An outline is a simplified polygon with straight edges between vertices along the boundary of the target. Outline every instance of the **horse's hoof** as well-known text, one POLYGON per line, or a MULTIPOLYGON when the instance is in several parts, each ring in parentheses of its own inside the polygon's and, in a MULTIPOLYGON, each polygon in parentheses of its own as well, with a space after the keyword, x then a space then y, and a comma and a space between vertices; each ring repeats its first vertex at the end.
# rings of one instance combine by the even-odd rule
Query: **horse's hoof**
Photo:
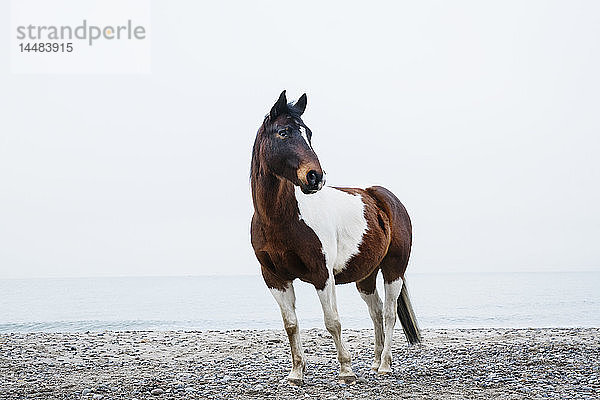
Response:
POLYGON ((339 379, 339 383, 348 384, 352 384, 356 383, 357 378, 355 374, 351 374, 353 375, 349 375, 339 376, 338 379, 339 379))
POLYGON ((377 371, 378 374, 381 375, 386 375, 392 372, 391 368, 380 367, 377 371))
POLYGON ((301 386, 303 383, 303 379, 299 378, 296 378, 288 377, 287 380, 290 385, 297 386, 301 386))
POLYGON ((378 372, 380 365, 379 363, 373 363, 371 367, 371 370, 375 372, 378 372))

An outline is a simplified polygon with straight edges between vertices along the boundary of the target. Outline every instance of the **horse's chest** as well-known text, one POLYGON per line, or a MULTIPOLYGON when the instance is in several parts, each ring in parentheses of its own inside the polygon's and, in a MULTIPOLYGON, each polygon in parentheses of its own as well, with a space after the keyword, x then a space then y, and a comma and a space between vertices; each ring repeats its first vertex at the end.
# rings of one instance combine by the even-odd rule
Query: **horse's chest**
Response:
POLYGON ((321 243, 321 249, 324 255, 328 268, 332 268, 335 274, 342 271, 350 259, 360 251, 359 247, 368 228, 364 210, 364 204, 360 195, 355 195, 329 187, 325 187, 320 191, 311 195, 306 195, 296 188, 296 198, 300 214, 299 218, 305 222, 307 226, 313 230, 321 243))

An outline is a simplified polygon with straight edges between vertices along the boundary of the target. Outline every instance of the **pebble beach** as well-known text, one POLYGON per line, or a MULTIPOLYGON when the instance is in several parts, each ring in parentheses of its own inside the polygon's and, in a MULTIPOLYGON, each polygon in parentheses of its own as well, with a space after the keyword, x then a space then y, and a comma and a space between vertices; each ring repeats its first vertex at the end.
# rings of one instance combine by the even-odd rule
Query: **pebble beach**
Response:
POLYGON ((313 329, 301 331, 307 362, 305 381, 302 386, 292 386, 285 380, 290 364, 289 348, 284 330, 190 331, 117 331, 74 333, 30 333, 0 334, 0 399, 74 399, 97 400, 128 399, 449 399, 600 399, 600 328, 543 329, 439 329, 423 331, 423 344, 411 347, 407 345, 401 330, 396 330, 393 352, 393 373, 381 376, 370 371, 373 348, 372 330, 344 330, 344 337, 353 356, 353 368, 359 378, 356 383, 347 385, 337 382, 338 365, 332 339, 325 330, 313 329))

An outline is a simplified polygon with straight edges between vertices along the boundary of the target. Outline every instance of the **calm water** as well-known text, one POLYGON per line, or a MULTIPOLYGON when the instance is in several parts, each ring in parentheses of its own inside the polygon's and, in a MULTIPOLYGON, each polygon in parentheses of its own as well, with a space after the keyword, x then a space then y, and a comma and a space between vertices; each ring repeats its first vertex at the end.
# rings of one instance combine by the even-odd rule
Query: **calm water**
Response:
MULTIPOLYGON (((0 332, 120 330, 207 330, 282 328, 278 307, 259 276, 235 276, 231 277, 164 277, 0 280, 0 332)), ((407 277, 414 307, 421 326, 425 328, 448 327, 600 327, 600 272, 583 273, 438 274, 414 274, 407 277)), ((338 302, 343 328, 369 328, 371 324, 366 307, 358 295, 353 285, 338 286, 338 302)), ((299 281, 296 285, 298 316, 302 328, 322 327, 322 317, 319 303, 313 288, 299 281)))

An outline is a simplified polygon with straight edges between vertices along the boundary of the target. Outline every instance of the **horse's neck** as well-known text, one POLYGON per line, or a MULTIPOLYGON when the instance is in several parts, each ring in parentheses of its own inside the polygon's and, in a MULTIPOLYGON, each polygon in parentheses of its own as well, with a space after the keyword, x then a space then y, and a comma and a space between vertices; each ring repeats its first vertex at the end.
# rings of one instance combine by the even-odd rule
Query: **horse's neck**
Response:
POLYGON ((287 180, 279 178, 271 174, 266 174, 252 179, 252 192, 255 211, 264 223, 281 223, 287 221, 291 221, 295 216, 297 219, 297 204, 294 191, 294 185, 287 180))

